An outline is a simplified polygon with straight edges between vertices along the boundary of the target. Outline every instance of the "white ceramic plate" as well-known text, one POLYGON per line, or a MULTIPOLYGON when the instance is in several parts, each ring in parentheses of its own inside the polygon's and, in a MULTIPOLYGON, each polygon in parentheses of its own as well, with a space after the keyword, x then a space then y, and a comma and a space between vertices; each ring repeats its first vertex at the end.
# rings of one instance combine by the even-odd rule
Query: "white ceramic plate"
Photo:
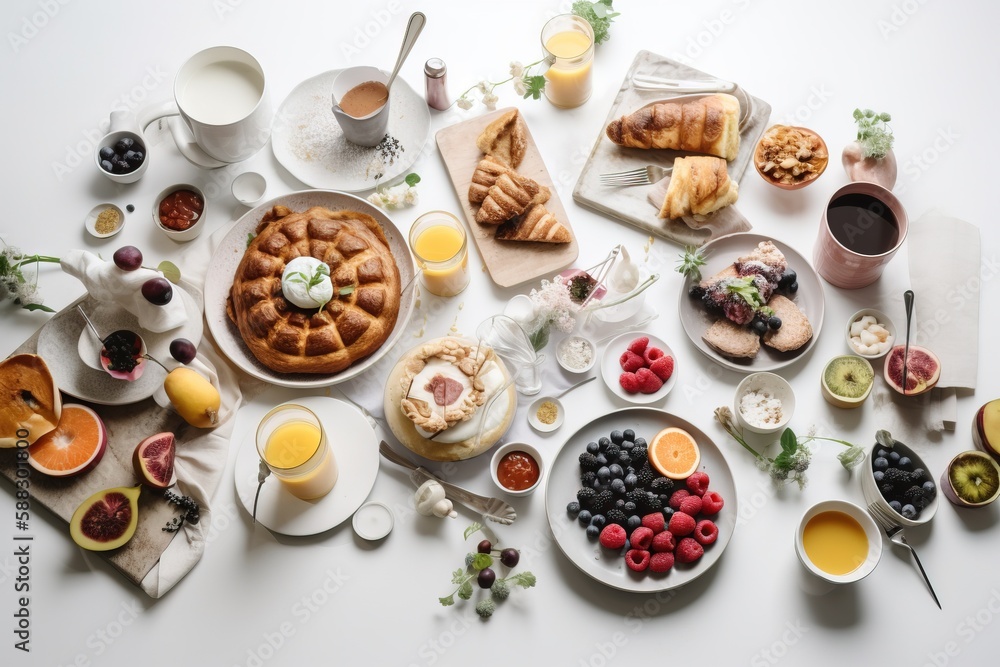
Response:
MULTIPOLYGON (((53 316, 41 329, 37 343, 37 353, 44 358, 59 389, 72 396, 100 405, 123 405, 135 403, 150 397, 163 385, 165 373, 156 363, 147 361, 145 370, 138 380, 130 382, 113 378, 100 368, 98 359, 101 347, 74 304, 53 316)), ((181 337, 189 339, 197 346, 202 339, 203 327, 200 311, 194 299, 185 290, 173 285, 175 297, 183 300, 187 317, 182 327, 159 333, 141 329, 135 316, 114 303, 103 303, 88 297, 79 302, 100 332, 105 335, 121 328, 138 332, 146 344, 148 354, 170 366, 169 344, 173 339, 181 337)))
POLYGON ((626 401, 636 404, 649 404, 663 399, 672 389, 676 383, 678 371, 678 361, 677 356, 665 342, 649 333, 636 331, 623 334, 611 340, 605 348, 601 361, 601 369, 602 377, 607 387, 615 394, 626 401), (663 350, 665 354, 673 357, 675 362, 674 372, 669 379, 657 392, 650 394, 637 393, 633 394, 626 392, 619 383, 619 379, 623 371, 619 360, 621 355, 625 352, 632 341, 643 336, 649 337, 649 346, 657 347, 663 350))
POLYGON ((531 427, 540 432, 545 433, 553 431, 561 427, 565 420, 565 410, 560 400, 551 396, 543 396, 532 402, 528 409, 528 422, 531 427), (557 409, 556 419, 550 425, 543 422, 538 418, 537 413, 541 406, 546 401, 553 403, 557 409))
MULTIPOLYGON (((296 86, 277 110, 272 127, 271 142, 276 159, 297 178, 310 187, 355 192, 375 188, 376 170, 369 169, 377 153, 377 147, 362 147, 347 142, 331 110, 333 81, 342 70, 332 70, 310 78, 296 86)), ((430 114, 425 100, 401 78, 397 77, 391 89, 387 134, 399 142, 401 149, 392 161, 384 159, 385 171, 380 181, 387 182, 406 173, 420 155, 429 136, 430 114)))
POLYGON ((294 211, 303 211, 314 206, 321 206, 334 210, 346 209, 367 214, 376 219, 382 227, 399 270, 401 286, 406 287, 414 275, 414 268, 405 237, 382 210, 353 195, 316 190, 307 190, 277 197, 250 210, 235 223, 214 253, 212 262, 208 269, 205 285, 205 316, 209 329, 222 352, 239 368, 254 377, 276 385, 297 388, 304 388, 328 386, 351 379, 376 363, 396 342, 402 334, 412 313, 414 304, 414 289, 406 288, 403 292, 396 324, 387 341, 370 356, 357 362, 339 373, 326 375, 278 373, 261 364, 245 345, 236 326, 230 321, 226 313, 226 303, 236 270, 246 250, 248 234, 253 233, 263 215, 275 205, 283 205, 294 211))
MULTIPOLYGON (((350 517, 364 502, 373 487, 379 467, 378 443, 371 425, 357 409, 347 403, 325 396, 303 396, 292 401, 314 411, 323 424, 339 471, 337 483, 329 494, 315 501, 302 500, 288 492, 273 475, 265 480, 259 497, 256 520, 276 533, 294 536, 314 535, 335 527, 350 517)), ((246 511, 252 514, 257 485, 257 474, 260 460, 255 445, 256 423, 267 412, 263 409, 251 415, 245 407, 239 414, 242 419, 255 419, 245 431, 245 436, 240 444, 235 467, 235 482, 237 494, 246 511)))
POLYGON ((678 301, 679 317, 685 332, 691 341, 703 354, 724 367, 740 372, 772 371, 789 365, 806 355, 818 339, 822 328, 825 308, 824 292, 820 279, 813 268, 804 257, 795 250, 781 242, 766 236, 750 233, 742 233, 722 237, 703 246, 702 250, 707 260, 701 271, 704 278, 714 275, 733 263, 738 257, 749 253, 762 241, 770 240, 785 255, 789 268, 796 270, 799 289, 794 295, 781 290, 775 292, 790 298, 809 320, 813 330, 812 338, 800 349, 789 352, 780 352, 762 344, 756 357, 748 360, 734 360, 719 354, 702 340, 702 335, 720 316, 709 313, 702 307, 700 301, 689 296, 688 292, 693 282, 689 279, 685 279, 678 301))
POLYGON ((673 589, 691 582, 712 568, 723 554, 734 532, 738 513, 736 487, 729 467, 721 451, 701 430, 684 420, 658 409, 646 407, 631 407, 609 413, 588 423, 571 436, 556 455, 547 475, 545 494, 546 513, 552 533, 558 546, 572 563, 590 577, 613 588, 634 592, 652 592, 673 589), (725 506, 713 519, 720 530, 717 542, 705 548, 703 557, 691 565, 677 564, 666 574, 634 573, 626 565, 622 554, 604 549, 598 541, 587 538, 584 529, 566 510, 567 504, 575 499, 580 486, 579 454, 585 451, 586 444, 608 435, 613 430, 633 429, 638 436, 651 440, 656 433, 667 427, 679 427, 691 434, 699 445, 701 456, 699 470, 708 474, 710 479, 709 489, 721 493, 725 506))

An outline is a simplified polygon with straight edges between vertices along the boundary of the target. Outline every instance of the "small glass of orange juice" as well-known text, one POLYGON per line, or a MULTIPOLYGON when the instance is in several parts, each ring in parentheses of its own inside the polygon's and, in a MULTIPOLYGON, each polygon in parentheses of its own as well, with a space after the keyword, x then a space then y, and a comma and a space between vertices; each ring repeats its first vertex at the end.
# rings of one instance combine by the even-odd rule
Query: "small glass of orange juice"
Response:
POLYGON ((549 20, 542 29, 541 38, 544 55, 549 67, 545 73, 546 83, 544 91, 550 102, 558 107, 569 108, 580 106, 589 99, 592 89, 592 66, 594 55, 594 35, 592 26, 583 18, 571 14, 557 15, 549 20))
POLYGON ((259 424, 256 435, 256 444, 259 456, 275 476, 291 494, 304 500, 313 500, 323 497, 332 490, 338 478, 338 468, 321 422, 314 412, 305 407, 289 403, 277 406, 267 413, 259 424))
POLYGON ((423 214, 414 222, 409 234, 410 247, 421 271, 421 282, 428 291, 435 295, 448 297, 457 295, 465 289, 469 282, 467 237, 462 223, 453 215, 445 211, 436 210, 423 214))

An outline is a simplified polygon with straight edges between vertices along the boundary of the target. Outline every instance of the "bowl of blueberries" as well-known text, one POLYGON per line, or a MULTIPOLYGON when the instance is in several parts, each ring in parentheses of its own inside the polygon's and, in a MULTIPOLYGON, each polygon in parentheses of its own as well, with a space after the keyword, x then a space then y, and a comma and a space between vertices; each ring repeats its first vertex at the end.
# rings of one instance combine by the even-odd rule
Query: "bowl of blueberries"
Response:
POLYGON ((134 126, 129 112, 114 112, 111 116, 111 131, 99 142, 95 158, 98 167, 108 178, 117 183, 127 184, 138 181, 148 168, 148 156, 138 126, 134 126))
POLYGON ((900 525, 906 527, 913 527, 928 523, 938 508, 938 490, 934 482, 935 476, 928 471, 922 459, 909 446, 893 439, 887 431, 881 430, 876 435, 877 442, 871 450, 869 460, 863 464, 866 470, 862 476, 862 489, 867 503, 877 505, 900 525))

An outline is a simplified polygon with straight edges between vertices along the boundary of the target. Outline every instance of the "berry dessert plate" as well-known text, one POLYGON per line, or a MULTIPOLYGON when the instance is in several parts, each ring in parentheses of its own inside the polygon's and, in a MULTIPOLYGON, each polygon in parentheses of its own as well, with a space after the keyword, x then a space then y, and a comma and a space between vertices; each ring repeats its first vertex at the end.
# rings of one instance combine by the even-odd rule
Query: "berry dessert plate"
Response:
POLYGON ((679 318, 686 334, 696 348, 718 364, 735 371, 745 373, 776 370, 794 363, 808 354, 819 337, 823 323, 825 307, 824 292, 819 276, 805 258, 797 251, 781 242, 766 236, 752 233, 741 233, 721 237, 704 245, 702 249, 706 262, 701 268, 703 278, 714 276, 728 267, 739 257, 749 254, 761 241, 771 241, 785 257, 789 268, 797 273, 798 289, 793 293, 775 291, 790 299, 807 318, 812 329, 812 337, 795 351, 781 352, 761 343, 759 352, 751 359, 735 359, 724 356, 708 345, 701 336, 722 316, 707 311, 697 299, 688 295, 694 283, 690 278, 685 278, 678 302, 679 318))
MULTIPOLYGON (((672 389, 676 383, 677 373, 676 362, 678 357, 667 344, 656 336, 644 332, 636 331, 620 335, 610 341, 604 351, 601 361, 601 372, 603 380, 612 393, 626 401, 636 404, 649 404, 662 400, 672 389), (670 356, 674 359, 673 371, 665 382, 655 391, 648 393, 627 391, 622 384, 621 377, 626 371, 622 364, 621 359, 633 342, 643 337, 648 338, 647 349, 657 348, 662 351, 664 357, 670 356)), ((650 368, 650 363, 644 359, 642 368, 650 368)))
POLYGON ((721 557, 734 533, 738 512, 736 486, 730 469, 721 451, 705 433, 689 422, 662 410, 650 407, 628 407, 603 415, 583 426, 571 436, 555 456, 546 479, 545 508, 551 531, 557 544, 566 557, 586 575, 612 588, 632 592, 655 592, 678 588, 700 577, 713 568, 721 557), (666 573, 634 572, 626 564, 623 551, 603 548, 597 538, 589 538, 577 519, 567 511, 567 504, 574 500, 581 485, 580 454, 586 451, 587 444, 609 435, 612 431, 632 429, 636 436, 651 441, 656 434, 668 427, 681 428, 694 438, 700 451, 698 470, 709 475, 709 491, 717 492, 724 499, 724 505, 712 519, 719 530, 715 543, 705 546, 701 558, 690 564, 677 563, 666 573))

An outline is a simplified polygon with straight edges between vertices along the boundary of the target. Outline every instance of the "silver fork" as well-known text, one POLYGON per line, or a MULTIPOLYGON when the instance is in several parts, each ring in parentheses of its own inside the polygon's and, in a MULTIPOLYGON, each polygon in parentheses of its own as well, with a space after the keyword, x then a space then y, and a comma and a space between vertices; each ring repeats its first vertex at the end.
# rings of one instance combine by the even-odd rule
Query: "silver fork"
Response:
POLYGON ((907 543, 902 527, 879 506, 875 503, 868 504, 868 510, 876 521, 882 528, 892 543, 908 549, 936 604, 941 610, 941 605, 915 550, 907 543))
POLYGON ((601 185, 613 187, 651 184, 656 182, 672 172, 672 167, 663 167, 656 165, 648 165, 648 166, 626 171, 602 174, 599 177, 601 185))

